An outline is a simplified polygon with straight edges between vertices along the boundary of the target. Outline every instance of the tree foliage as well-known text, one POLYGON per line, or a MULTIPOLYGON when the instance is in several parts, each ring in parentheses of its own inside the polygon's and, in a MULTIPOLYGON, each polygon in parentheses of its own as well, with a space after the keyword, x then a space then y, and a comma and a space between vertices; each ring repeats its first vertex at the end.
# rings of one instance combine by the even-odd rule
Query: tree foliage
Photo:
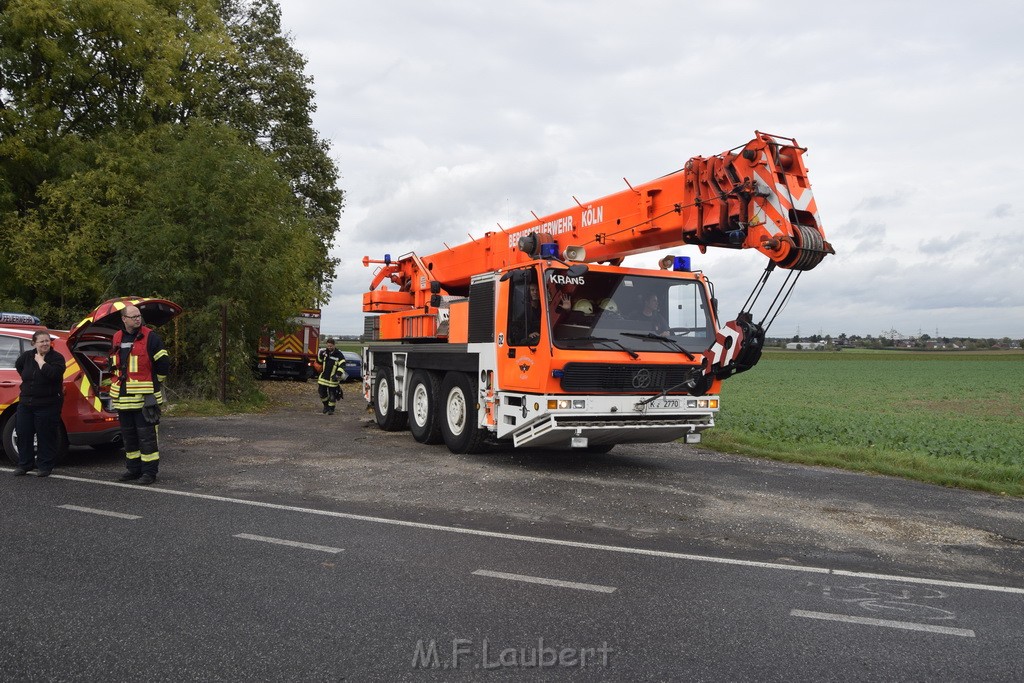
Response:
POLYGON ((221 304, 228 304, 235 379, 242 385, 261 325, 281 322, 298 309, 327 299, 336 262, 329 257, 343 201, 328 147, 312 127, 313 94, 303 59, 280 33, 280 11, 274 0, 256 0, 252 5, 224 0, 0 0, 0 307, 33 311, 52 326, 69 326, 105 298, 122 295, 163 296, 185 306, 177 352, 178 370, 200 388, 212 390, 219 371, 215 364, 221 304))
POLYGON ((243 133, 249 141, 270 151, 291 182, 293 192, 299 197, 316 237, 319 259, 310 275, 324 291, 334 278, 337 261, 329 256, 343 204, 343 193, 337 188, 338 170, 329 155, 329 148, 312 126, 311 115, 315 108, 312 79, 304 73, 306 62, 282 33, 280 8, 274 0, 254 0, 250 5, 234 0, 221 0, 221 12, 240 58, 224 64, 218 75, 222 89, 221 96, 208 105, 205 113, 212 118, 226 121, 243 133))
POLYGON ((215 7, 208 2, 181 2, 173 0, 9 0, 0 13, 0 152, 5 177, 12 182, 18 209, 31 208, 39 184, 56 175, 67 173, 65 147, 74 140, 90 140, 113 129, 133 134, 159 123, 185 120, 196 103, 217 95, 217 80, 204 66, 238 58, 215 7))

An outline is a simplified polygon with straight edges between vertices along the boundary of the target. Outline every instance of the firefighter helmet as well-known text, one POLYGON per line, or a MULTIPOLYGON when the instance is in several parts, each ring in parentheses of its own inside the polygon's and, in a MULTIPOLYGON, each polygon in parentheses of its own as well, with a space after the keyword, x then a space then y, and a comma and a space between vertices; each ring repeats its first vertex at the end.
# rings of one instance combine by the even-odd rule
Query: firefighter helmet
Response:
POLYGON ((573 306, 573 310, 584 314, 585 315, 593 315, 594 309, 592 302, 586 299, 578 299, 573 306))
POLYGON ((609 298, 605 298, 600 302, 599 307, 604 311, 611 313, 617 313, 618 309, 617 305, 613 299, 609 298))

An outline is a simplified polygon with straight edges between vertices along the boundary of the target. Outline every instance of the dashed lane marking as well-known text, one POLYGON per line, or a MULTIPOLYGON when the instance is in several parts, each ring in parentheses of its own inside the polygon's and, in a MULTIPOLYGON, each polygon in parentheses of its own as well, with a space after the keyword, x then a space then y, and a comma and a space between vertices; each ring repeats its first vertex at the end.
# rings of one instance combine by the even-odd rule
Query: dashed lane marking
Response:
POLYGON ((874 626, 926 632, 947 635, 975 638, 975 631, 968 629, 962 629, 910 622, 897 621, 855 616, 825 613, 792 609, 790 616, 874 626))
POLYGON ((288 540, 242 533, 244 534, 235 534, 234 537, 244 539, 305 549, 331 553, 338 553, 343 552, 343 549, 320 545, 288 540))
POLYGON ((490 577, 565 588, 605 593, 611 593, 617 590, 615 587, 611 587, 592 584, 573 582, 555 579, 515 574, 479 569, 472 572, 473 575, 490 577))
POLYGON ((67 504, 58 506, 60 508, 75 511, 124 519, 131 520, 137 520, 143 518, 140 516, 103 510, 67 504))

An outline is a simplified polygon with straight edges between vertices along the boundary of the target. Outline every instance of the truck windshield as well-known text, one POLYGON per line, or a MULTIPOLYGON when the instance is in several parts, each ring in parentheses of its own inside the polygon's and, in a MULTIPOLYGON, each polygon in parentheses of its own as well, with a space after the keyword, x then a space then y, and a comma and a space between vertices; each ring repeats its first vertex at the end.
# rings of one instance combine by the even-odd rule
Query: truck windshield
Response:
POLYGON ((632 350, 650 352, 679 353, 680 347, 690 352, 701 352, 711 347, 715 337, 705 288, 700 281, 599 271, 592 269, 584 275, 572 278, 560 270, 548 270, 545 274, 546 294, 554 344, 561 348, 592 348, 610 351, 624 346, 632 350), (666 339, 675 343, 664 343, 666 339))

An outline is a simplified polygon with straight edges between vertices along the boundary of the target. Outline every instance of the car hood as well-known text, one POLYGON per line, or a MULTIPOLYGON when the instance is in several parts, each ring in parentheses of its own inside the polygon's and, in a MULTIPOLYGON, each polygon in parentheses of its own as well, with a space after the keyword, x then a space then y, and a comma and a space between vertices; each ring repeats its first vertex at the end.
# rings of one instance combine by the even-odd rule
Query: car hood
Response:
POLYGON ((128 296, 107 300, 95 308, 91 313, 69 330, 67 342, 69 347, 74 349, 80 341, 93 340, 99 338, 112 339, 114 333, 123 328, 120 316, 123 309, 130 304, 139 308, 145 324, 154 327, 162 325, 177 317, 182 311, 181 306, 168 300, 156 298, 132 297, 128 296))

